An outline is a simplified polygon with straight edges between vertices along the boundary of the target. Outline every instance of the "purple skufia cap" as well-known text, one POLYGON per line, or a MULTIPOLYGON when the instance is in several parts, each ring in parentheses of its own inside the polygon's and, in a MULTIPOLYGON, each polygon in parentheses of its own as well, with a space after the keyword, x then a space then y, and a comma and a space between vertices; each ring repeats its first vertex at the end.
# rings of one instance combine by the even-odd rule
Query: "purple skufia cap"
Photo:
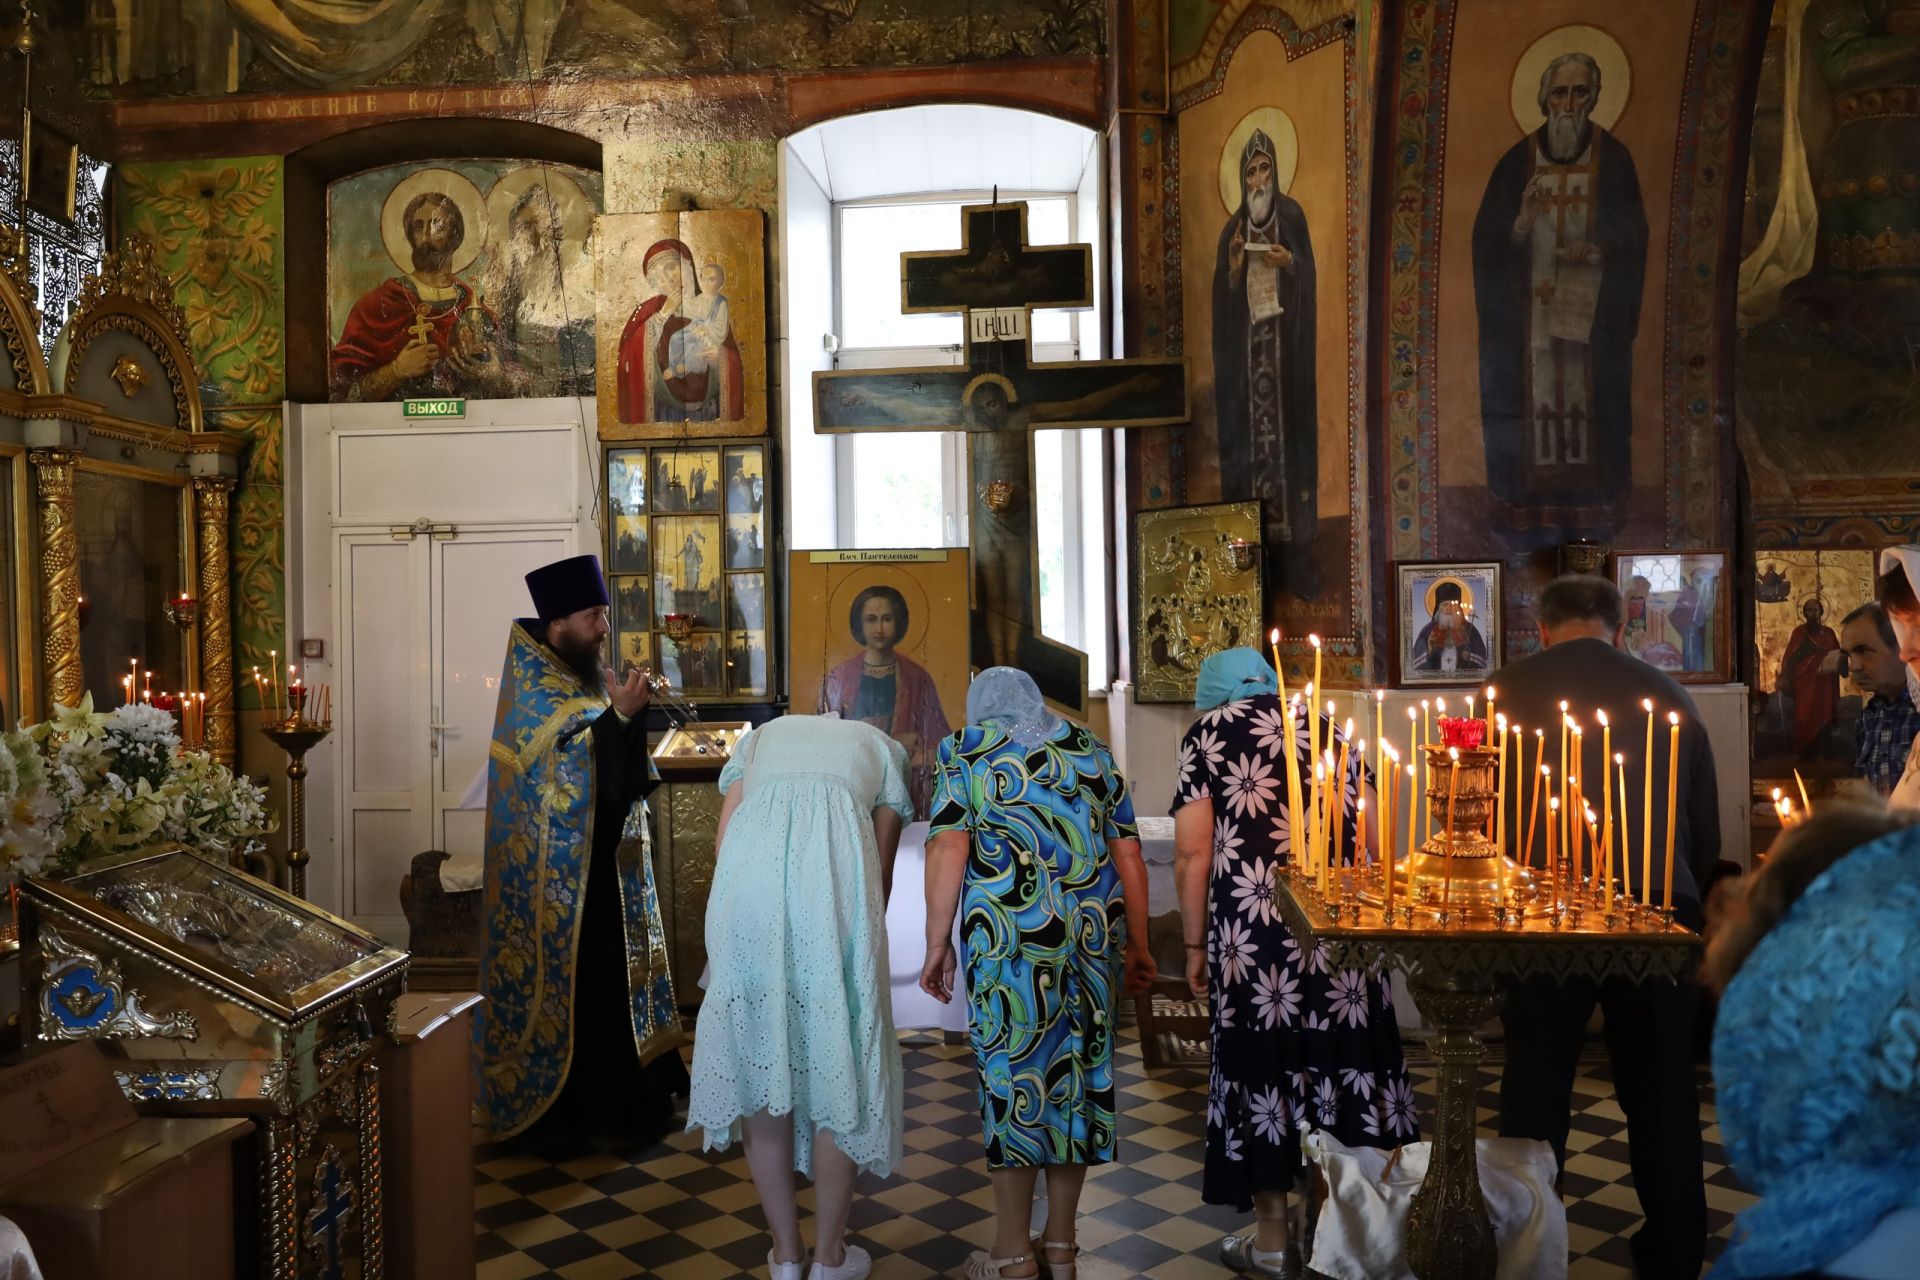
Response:
POLYGON ((610 601, 600 563, 596 555, 586 554, 565 559, 546 565, 527 574, 525 578, 537 616, 542 622, 551 622, 591 608, 610 606, 610 601))

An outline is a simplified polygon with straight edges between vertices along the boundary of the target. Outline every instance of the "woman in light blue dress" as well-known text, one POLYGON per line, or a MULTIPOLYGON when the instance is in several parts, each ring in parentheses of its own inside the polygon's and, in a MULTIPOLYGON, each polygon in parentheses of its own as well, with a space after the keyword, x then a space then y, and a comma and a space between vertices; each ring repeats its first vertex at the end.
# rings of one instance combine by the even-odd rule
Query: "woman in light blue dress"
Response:
POLYGON ((795 1206, 794 1170, 815 1179, 817 1241, 811 1280, 855 1280, 870 1273, 869 1254, 843 1239, 856 1172, 889 1173, 901 1156, 902 1065, 891 1013, 885 908, 899 834, 912 813, 904 748, 870 724, 816 716, 788 716, 755 729, 740 740, 719 781, 725 797, 719 824, 717 865, 705 920, 711 977, 697 1025, 687 1128, 703 1128, 707 1149, 724 1148, 743 1132, 747 1159, 774 1240, 768 1263, 774 1280, 802 1280, 805 1262, 795 1206))

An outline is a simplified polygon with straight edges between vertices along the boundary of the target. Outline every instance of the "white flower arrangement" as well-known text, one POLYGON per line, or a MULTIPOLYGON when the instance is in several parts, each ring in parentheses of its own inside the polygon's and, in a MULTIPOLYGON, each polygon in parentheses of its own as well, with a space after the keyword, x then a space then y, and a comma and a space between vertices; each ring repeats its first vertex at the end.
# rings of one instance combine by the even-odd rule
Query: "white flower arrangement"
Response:
POLYGON ((170 713, 137 702, 97 714, 87 694, 77 707, 57 706, 51 719, 0 736, 0 880, 48 870, 67 871, 98 857, 174 841, 222 857, 277 826, 261 787, 199 751, 183 750, 170 713))

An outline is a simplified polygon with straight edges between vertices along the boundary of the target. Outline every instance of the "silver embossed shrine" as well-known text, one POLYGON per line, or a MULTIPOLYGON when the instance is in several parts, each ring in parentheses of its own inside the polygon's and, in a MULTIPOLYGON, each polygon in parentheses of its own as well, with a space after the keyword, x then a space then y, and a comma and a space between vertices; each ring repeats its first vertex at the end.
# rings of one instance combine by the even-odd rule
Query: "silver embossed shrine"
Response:
POLYGON ((404 986, 408 958, 371 935, 251 876, 173 845, 99 861, 65 880, 27 880, 23 1004, 28 1041, 43 1047, 80 1039, 102 1041, 119 1060, 115 1072, 128 1097, 150 1113, 248 1116, 258 1121, 259 1274, 274 1279, 374 1280, 382 1275, 381 1132, 375 1052, 404 986))

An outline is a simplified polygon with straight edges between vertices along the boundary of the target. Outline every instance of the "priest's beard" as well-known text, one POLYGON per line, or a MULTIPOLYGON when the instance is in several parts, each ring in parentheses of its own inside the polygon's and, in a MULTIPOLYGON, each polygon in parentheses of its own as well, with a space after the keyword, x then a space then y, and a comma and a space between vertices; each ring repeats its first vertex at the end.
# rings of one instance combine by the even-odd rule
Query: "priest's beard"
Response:
POLYGON ((1249 224, 1253 227, 1261 227, 1266 225, 1272 215, 1274 206, 1274 190, 1271 184, 1264 184, 1248 192, 1247 209, 1249 224))
POLYGON ((1591 132, 1587 113, 1583 111, 1551 112, 1546 131, 1544 149, 1549 159, 1556 164, 1573 163, 1587 147, 1591 132))
POLYGON ((546 643, 568 668, 574 672, 591 691, 600 691, 604 686, 600 642, 585 643, 575 636, 563 633, 553 624, 548 625, 546 643))

